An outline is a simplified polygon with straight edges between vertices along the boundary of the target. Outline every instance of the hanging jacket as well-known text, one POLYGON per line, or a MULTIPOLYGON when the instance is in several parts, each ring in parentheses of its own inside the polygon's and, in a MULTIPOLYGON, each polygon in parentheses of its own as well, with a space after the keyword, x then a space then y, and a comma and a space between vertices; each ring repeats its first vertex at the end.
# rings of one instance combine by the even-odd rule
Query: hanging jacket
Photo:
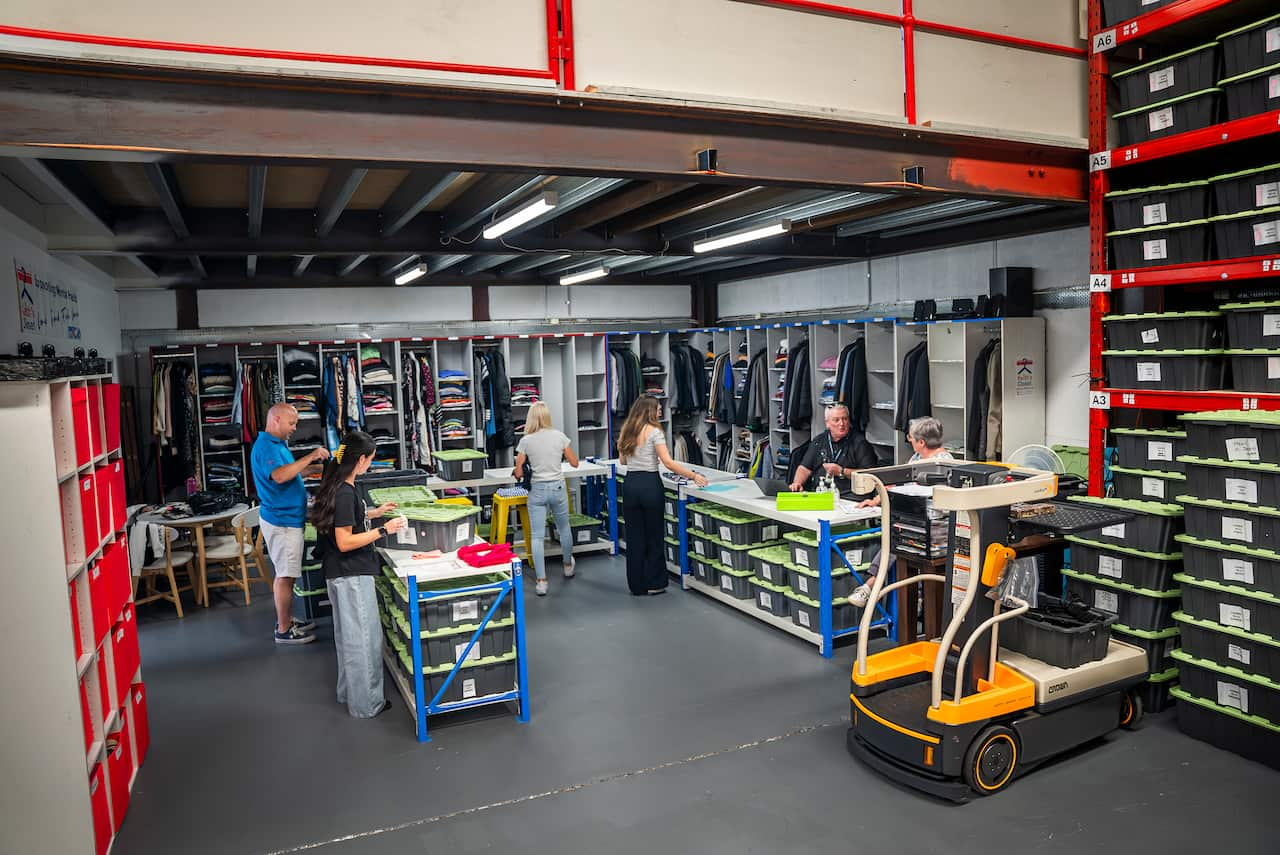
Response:
POLYGON ((965 447, 968 460, 981 460, 985 458, 985 445, 984 436, 986 429, 987 412, 989 395, 987 383, 987 373, 989 361, 996 343, 995 339, 987 342, 977 355, 973 364, 972 379, 968 404, 969 410, 966 428, 965 447))
POLYGON ((784 383, 783 417, 787 425, 794 429, 804 429, 810 426, 813 415, 813 403, 812 384, 809 360, 809 341, 803 340, 788 352, 784 383))
POLYGON ((931 415, 931 395, 927 348, 927 343, 921 343, 907 353, 902 363, 902 376, 899 384, 898 399, 894 427, 905 435, 911 420, 923 416, 931 415))
POLYGON ((735 425, 759 430, 767 426, 770 395, 768 389, 767 366, 767 349, 762 348, 750 359, 742 396, 738 400, 734 421, 735 425))
POLYGON ((996 341, 991 353, 987 368, 987 383, 989 399, 987 409, 987 428, 985 442, 985 460, 998 461, 1002 459, 1002 363, 1000 342, 996 341))
POLYGON ((837 360, 838 369, 835 381, 835 401, 844 404, 849 410, 852 429, 865 432, 870 420, 870 404, 868 386, 868 373, 864 339, 859 339, 843 349, 837 360))

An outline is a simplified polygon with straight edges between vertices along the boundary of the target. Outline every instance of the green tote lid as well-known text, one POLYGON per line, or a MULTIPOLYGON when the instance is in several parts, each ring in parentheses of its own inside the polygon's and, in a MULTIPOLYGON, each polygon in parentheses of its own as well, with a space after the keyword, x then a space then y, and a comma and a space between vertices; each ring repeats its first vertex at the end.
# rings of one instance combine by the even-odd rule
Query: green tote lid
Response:
POLYGON ((1168 669, 1162 672, 1148 676, 1147 683, 1166 683, 1177 678, 1179 669, 1175 666, 1168 669))
MULTIPOLYGON (((1167 192, 1198 187, 1207 187, 1209 183, 1208 179, 1163 185, 1112 191, 1107 193, 1104 198, 1111 199, 1134 195, 1162 192, 1167 192)), ((1114 78, 1121 75, 1113 75, 1114 78)))
POLYGON ((1217 37, 1220 40, 1239 35, 1256 28, 1264 26, 1273 22, 1280 22, 1280 13, 1242 26, 1225 33, 1217 37))
POLYGON ((1222 715, 1225 715, 1259 728, 1280 734, 1280 724, 1276 724, 1258 716, 1244 713, 1235 708, 1218 705, 1212 701, 1196 697, 1179 686, 1175 686, 1170 689, 1170 695, 1182 703, 1187 703, 1202 707, 1222 715))
POLYGON ((1141 514, 1168 517, 1179 517, 1184 515, 1182 505, 1141 500, 1080 496, 1069 497, 1070 501, 1134 512, 1141 514))
POLYGON ((591 525, 598 525, 602 522, 597 518, 581 514, 570 514, 569 519, 570 526, 574 528, 591 525))
POLYGON ((1095 585, 1156 599, 1169 599, 1181 597, 1181 590, 1156 591, 1131 585, 1114 579, 1100 577, 1067 568, 1062 568, 1061 573, 1066 576, 1095 585))
POLYGON ((1280 349, 1253 348, 1251 349, 1228 349, 1224 351, 1227 356, 1280 356, 1280 349))
POLYGON ((1111 74, 1112 79, 1118 79, 1144 71, 1149 70, 1199 52, 1217 47, 1219 43, 1215 41, 1147 62, 1141 65, 1111 74))
POLYGON ((1177 462, 1189 463, 1202 466, 1246 470, 1269 474, 1280 474, 1280 465, 1269 463, 1246 461, 1232 461, 1215 458, 1202 458, 1190 455, 1181 455, 1177 457, 1177 462))
POLYGON ((474 506, 451 505, 445 504, 434 504, 398 508, 385 514, 383 518, 392 517, 402 514, 408 519, 416 521, 432 523, 443 523, 452 522, 474 516, 478 516, 481 512, 481 508, 474 506))
POLYGON ((1112 119, 1118 119, 1155 110, 1164 107, 1187 101, 1205 95, 1222 92, 1218 87, 1212 87, 1200 91, 1169 99, 1149 105, 1113 114, 1112 119))
MULTIPOLYGON (((1242 302, 1221 304, 1220 307, 1224 312, 1231 311, 1244 311, 1273 308, 1280 308, 1280 301, 1256 301, 1252 302, 1242 302)), ((1278 166, 1273 168, 1280 168, 1279 164, 1278 166)))
POLYGON ((1210 183, 1214 183, 1241 178, 1273 170, 1280 169, 1280 164, 1273 164, 1265 166, 1256 167, 1245 170, 1215 176, 1209 179, 1210 183))
POLYGON ((370 500, 378 505, 388 502, 392 502, 402 506, 411 505, 430 504, 436 502, 436 497, 432 491, 425 486, 412 485, 395 487, 375 488, 368 491, 370 500))
POLYGON ((1208 660, 1201 659, 1181 649, 1176 649, 1170 654, 1175 660, 1213 671, 1219 674, 1265 687, 1274 691, 1280 691, 1280 684, 1273 681, 1261 675, 1253 674, 1232 666, 1227 666, 1208 660))
POLYGON ((1143 630, 1116 623, 1111 626, 1112 631, 1117 631, 1123 634, 1149 641, 1165 640, 1171 638, 1180 634, 1180 630, 1176 627, 1169 628, 1164 630, 1157 631, 1143 630))
POLYGON ((789 589, 781 586, 778 586, 758 578, 749 579, 751 584, 772 592, 785 595, 789 589))
MULTIPOLYGON (((789 564, 787 567, 788 570, 813 578, 818 578, 820 572, 815 568, 810 568, 789 564)), ((833 565, 831 571, 831 575, 833 579, 842 577, 852 575, 851 571, 841 563, 838 565, 833 560, 833 565)))
POLYGON ((1128 236, 1207 225, 1210 221, 1209 219, 1197 219, 1176 223, 1169 223, 1131 229, 1106 232, 1108 238, 1115 237, 1128 236))
POLYGON ((1108 552, 1117 553, 1159 561, 1181 561, 1182 553, 1175 553, 1161 554, 1108 543, 1104 543, 1090 540, 1073 535, 1069 535, 1064 538, 1068 542, 1108 552))
POLYGON ((1252 78, 1280 71, 1280 62, 1267 67, 1253 70, 1219 81, 1219 86, 1238 83, 1252 78))
MULTIPOLYGON (((802 605, 814 608, 820 607, 820 602, 797 592, 787 590, 783 592, 786 597, 802 605)), ((853 608, 845 598, 833 598, 832 606, 833 610, 843 607, 853 608)))
POLYGON ((1109 433, 1130 436, 1143 436, 1162 437, 1174 439, 1186 439, 1186 431, 1155 429, 1129 428, 1109 428, 1109 433))
POLYGON ((1226 352, 1221 349, 1188 349, 1186 350, 1107 350, 1102 352, 1101 356, 1136 357, 1186 357, 1223 356, 1226 352))
POLYGON ((721 564, 717 566, 719 571, 722 575, 728 575, 737 578, 745 578, 753 575, 751 570, 737 570, 721 564))
POLYGON ((1145 313, 1134 314, 1110 315, 1102 317, 1102 322, 1154 320, 1168 320, 1206 318, 1221 318, 1224 314, 1220 311, 1187 311, 1181 312, 1145 313))
POLYGON ((481 451, 474 449, 448 449, 432 452, 432 456, 437 459, 443 461, 458 461, 478 459, 487 459, 487 454, 481 451))
POLYGON ((1260 216, 1267 216, 1280 215, 1280 206, 1273 206, 1262 209, 1258 209, 1210 217, 1208 221, 1212 223, 1222 222, 1255 217, 1260 216))
POLYGON ((1175 540, 1182 543, 1216 551, 1225 551, 1265 560, 1280 562, 1280 553, 1237 544, 1225 543, 1216 540, 1196 538, 1186 534, 1175 535, 1175 540))
POLYGON ((1189 505, 1198 507, 1272 517, 1280 517, 1280 509, 1276 509, 1262 506, 1255 506, 1232 502, 1181 495, 1176 497, 1177 501, 1185 505, 1189 505))
POLYGON ((1224 422, 1242 426, 1253 427, 1263 426, 1270 427, 1280 427, 1280 411, 1242 410, 1217 410, 1182 414, 1178 416, 1180 421, 1212 424, 1224 422))
POLYGON ((1177 573, 1173 578, 1180 583, 1194 587, 1247 598, 1256 601, 1280 606, 1280 597, 1263 592, 1210 580, 1199 579, 1184 573, 1177 573))
MULTIPOLYGON (((862 541, 877 540, 881 537, 879 530, 845 532, 841 533, 833 532, 832 537, 833 543, 838 547, 862 541)), ((819 541, 817 532, 805 529, 784 533, 782 539, 803 545, 817 548, 819 541)))
POLYGON ((668 545, 678 546, 679 542, 678 540, 664 537, 664 543, 668 545))
POLYGON ((790 550, 785 544, 754 549, 749 552, 749 555, 767 563, 783 565, 789 563, 790 557, 790 550))
POLYGON ((1184 473, 1157 471, 1116 466, 1111 467, 1113 472, 1129 475, 1158 478, 1166 480, 1176 480, 1185 481, 1186 477, 1184 473))
POLYGON ((1219 634, 1232 636, 1240 639, 1280 649, 1280 640, 1268 635, 1201 619, 1181 611, 1177 611, 1173 615, 1174 619, 1180 623, 1212 631, 1219 634))

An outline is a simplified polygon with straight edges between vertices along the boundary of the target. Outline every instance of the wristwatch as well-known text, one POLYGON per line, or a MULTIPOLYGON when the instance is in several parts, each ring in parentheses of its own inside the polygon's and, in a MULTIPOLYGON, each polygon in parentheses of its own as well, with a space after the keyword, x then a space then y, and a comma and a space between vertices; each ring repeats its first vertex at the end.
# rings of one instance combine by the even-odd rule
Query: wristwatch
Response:
POLYGON ((380 525, 377 529, 381 536, 385 537, 389 534, 385 525, 380 525))

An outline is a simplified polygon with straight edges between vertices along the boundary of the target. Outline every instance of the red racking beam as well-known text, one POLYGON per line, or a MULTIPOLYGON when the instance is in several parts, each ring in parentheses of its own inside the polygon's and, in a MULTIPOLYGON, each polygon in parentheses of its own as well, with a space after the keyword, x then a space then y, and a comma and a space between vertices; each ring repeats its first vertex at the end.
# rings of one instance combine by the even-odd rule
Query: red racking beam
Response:
POLYGON ((1106 52, 1126 43, 1151 36, 1168 27, 1183 23, 1209 11, 1229 5, 1233 0, 1180 0, 1182 1, 1161 7, 1127 21, 1120 22, 1108 28, 1103 28, 1100 15, 1096 21, 1090 16, 1091 52, 1095 54, 1106 52))

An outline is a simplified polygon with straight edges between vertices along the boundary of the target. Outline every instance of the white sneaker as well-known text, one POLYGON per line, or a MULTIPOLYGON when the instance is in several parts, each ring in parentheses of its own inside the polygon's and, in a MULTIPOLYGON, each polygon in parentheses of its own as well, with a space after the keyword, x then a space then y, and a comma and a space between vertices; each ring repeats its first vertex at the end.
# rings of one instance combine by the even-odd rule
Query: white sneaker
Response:
POLYGON ((537 596, 546 596, 548 592, 548 582, 544 579, 542 580, 537 580, 535 586, 535 592, 537 596))
POLYGON ((570 578, 574 577, 576 570, 576 559, 570 562, 569 564, 564 566, 563 572, 564 578, 570 578))
POLYGON ((870 599, 871 589, 869 585, 863 584, 856 589, 848 596, 847 601, 852 605, 858 608, 864 608, 870 599))

